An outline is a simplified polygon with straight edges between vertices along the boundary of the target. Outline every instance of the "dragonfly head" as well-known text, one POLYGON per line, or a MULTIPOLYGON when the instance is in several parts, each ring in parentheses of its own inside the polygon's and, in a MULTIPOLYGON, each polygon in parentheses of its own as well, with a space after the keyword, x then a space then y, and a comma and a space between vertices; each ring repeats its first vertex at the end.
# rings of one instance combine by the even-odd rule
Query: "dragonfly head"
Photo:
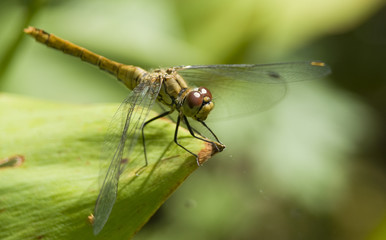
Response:
POLYGON ((214 107, 214 103, 212 101, 212 97, 211 92, 207 89, 203 87, 199 87, 191 90, 185 96, 182 107, 183 108, 183 112, 187 117, 191 117, 199 121, 204 121, 207 117, 209 113, 213 108, 214 107))

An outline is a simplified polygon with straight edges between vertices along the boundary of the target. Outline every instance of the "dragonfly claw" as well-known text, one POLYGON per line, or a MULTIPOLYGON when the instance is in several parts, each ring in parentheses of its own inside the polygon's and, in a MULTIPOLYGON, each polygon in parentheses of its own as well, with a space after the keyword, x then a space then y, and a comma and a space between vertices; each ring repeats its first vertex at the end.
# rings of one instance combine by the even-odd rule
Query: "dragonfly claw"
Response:
POLYGON ((202 166, 202 164, 200 162, 198 157, 196 157, 196 161, 198 166, 202 166))

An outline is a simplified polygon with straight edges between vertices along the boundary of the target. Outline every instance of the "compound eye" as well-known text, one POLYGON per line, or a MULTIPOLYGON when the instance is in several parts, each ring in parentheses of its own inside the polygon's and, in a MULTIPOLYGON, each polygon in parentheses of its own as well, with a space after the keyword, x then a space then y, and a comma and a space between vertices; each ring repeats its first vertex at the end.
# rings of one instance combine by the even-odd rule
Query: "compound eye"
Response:
POLYGON ((200 107, 203 103, 203 101, 204 97, 202 96, 200 92, 196 91, 191 91, 186 98, 186 100, 188 104, 189 108, 196 108, 200 107))
POLYGON ((207 97, 209 97, 210 100, 212 100, 212 95, 211 93, 207 88, 203 87, 199 87, 198 90, 204 98, 207 97))

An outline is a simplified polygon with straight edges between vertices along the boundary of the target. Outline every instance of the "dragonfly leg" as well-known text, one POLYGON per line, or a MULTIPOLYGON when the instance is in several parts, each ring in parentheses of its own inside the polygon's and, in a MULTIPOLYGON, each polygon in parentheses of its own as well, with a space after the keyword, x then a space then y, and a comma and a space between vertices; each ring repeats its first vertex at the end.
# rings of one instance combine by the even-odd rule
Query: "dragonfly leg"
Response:
POLYGON ((186 151, 193 155, 196 159, 196 161, 199 167, 201 165, 198 158, 198 155, 192 152, 183 146, 178 142, 178 131, 181 119, 181 116, 178 116, 176 124, 175 134, 174 137, 174 141, 178 146, 182 148, 186 151))
POLYGON ((220 141, 212 130, 207 126, 205 122, 201 121, 199 121, 207 130, 208 128, 208 130, 216 140, 216 141, 222 145, 223 145, 221 141, 220 141))
MULTIPOLYGON (((206 137, 196 129, 192 127, 191 127, 193 131, 199 135, 206 137)), ((176 122, 176 120, 170 115, 168 115, 168 117, 171 121, 176 122)), ((157 102, 160 108, 164 111, 166 111, 166 109, 158 102, 157 102)))
POLYGON ((146 145, 144 131, 145 126, 153 121, 165 116, 168 115, 174 111, 167 111, 155 117, 150 119, 144 123, 141 129, 142 134, 142 138, 144 153, 145 161, 145 165, 138 170, 139 171, 147 166, 148 164, 147 156, 146 145))
POLYGON ((190 125, 187 118, 184 115, 184 120, 191 135, 197 139, 213 144, 218 152, 221 152, 223 148, 221 150, 218 146, 218 144, 223 147, 223 146, 225 147, 219 140, 215 134, 213 132, 205 123, 200 121, 201 125, 202 123, 204 127, 206 127, 215 138, 217 142, 217 143, 211 140, 200 137, 195 135, 194 132, 195 132, 193 128, 190 125))

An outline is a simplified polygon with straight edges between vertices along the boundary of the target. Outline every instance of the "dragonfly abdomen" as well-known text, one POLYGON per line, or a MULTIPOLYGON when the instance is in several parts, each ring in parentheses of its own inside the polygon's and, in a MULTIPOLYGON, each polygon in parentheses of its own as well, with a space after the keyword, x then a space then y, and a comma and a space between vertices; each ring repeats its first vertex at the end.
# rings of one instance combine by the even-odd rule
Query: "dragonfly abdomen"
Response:
POLYGON ((24 28, 24 32, 32 36, 39 42, 49 47, 62 51, 63 53, 71 55, 80 58, 81 60, 97 66, 101 69, 115 76, 124 84, 130 89, 132 89, 138 84, 138 80, 147 72, 140 68, 135 66, 122 64, 92 52, 68 41, 60 38, 52 34, 48 33, 43 30, 33 27, 29 27, 25 29, 24 28))

